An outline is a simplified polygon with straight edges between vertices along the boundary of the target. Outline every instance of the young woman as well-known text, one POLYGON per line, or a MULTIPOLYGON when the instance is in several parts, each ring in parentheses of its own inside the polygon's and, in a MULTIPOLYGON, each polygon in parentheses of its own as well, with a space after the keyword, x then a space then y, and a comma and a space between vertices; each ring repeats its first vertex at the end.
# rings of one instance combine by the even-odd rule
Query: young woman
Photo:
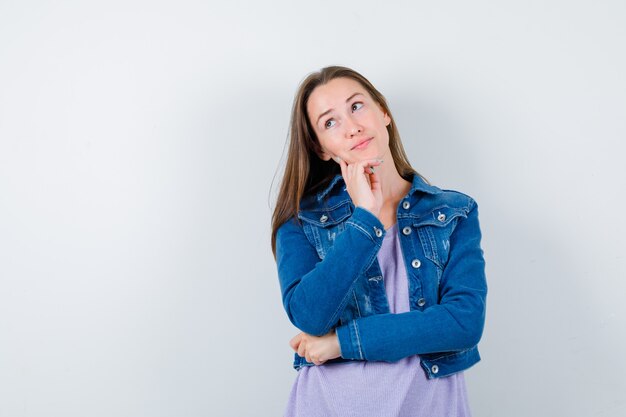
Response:
POLYGON ((327 67, 308 76, 301 84, 294 101, 286 166, 273 216, 272 248, 276 259, 283 303, 289 319, 301 331, 289 343, 296 353, 293 366, 298 371, 285 416, 425 416, 470 416, 463 371, 480 360, 477 346, 483 331, 487 290, 476 201, 465 194, 432 186, 410 166, 385 98, 361 74, 344 67, 327 67))

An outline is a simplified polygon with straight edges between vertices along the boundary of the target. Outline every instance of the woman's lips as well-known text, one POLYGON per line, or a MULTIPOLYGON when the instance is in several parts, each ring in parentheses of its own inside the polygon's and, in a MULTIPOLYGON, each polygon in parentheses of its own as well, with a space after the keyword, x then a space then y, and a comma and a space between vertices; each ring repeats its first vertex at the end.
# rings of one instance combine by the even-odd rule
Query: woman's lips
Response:
POLYGON ((350 150, 358 150, 363 149, 368 146, 368 145, 373 138, 370 138, 360 142, 355 146, 350 150))

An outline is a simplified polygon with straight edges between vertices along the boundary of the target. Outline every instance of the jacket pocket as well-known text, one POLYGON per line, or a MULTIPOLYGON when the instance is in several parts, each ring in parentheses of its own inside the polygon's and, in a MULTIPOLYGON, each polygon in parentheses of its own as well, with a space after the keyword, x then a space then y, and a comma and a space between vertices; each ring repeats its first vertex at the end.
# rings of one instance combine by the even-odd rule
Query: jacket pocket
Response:
POLYGON ((316 250, 320 259, 324 259, 325 255, 332 246, 337 236, 345 230, 345 221, 351 216, 351 211, 349 201, 346 201, 328 209, 301 210, 298 216, 303 222, 303 228, 307 237, 316 250))
POLYGON ((442 270, 445 266, 449 257, 450 243, 450 237, 454 230, 459 220, 468 216, 464 209, 446 206, 442 206, 435 209, 421 217, 414 220, 413 226, 416 228, 425 257, 432 261, 442 270))

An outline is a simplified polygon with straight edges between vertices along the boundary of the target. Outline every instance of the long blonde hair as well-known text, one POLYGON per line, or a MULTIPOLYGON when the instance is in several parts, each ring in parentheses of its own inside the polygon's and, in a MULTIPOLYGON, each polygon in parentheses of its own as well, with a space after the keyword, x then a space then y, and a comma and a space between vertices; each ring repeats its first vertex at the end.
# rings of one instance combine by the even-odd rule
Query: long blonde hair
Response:
POLYGON ((276 257, 276 234, 279 227, 293 216, 297 217, 300 207, 300 201, 304 196, 309 195, 323 188, 333 177, 341 172, 338 164, 331 160, 326 162, 320 158, 321 148, 308 117, 307 108, 308 99, 315 88, 337 78, 343 77, 358 81, 389 116, 392 122, 387 126, 389 137, 389 146, 394 163, 398 172, 405 180, 409 180, 414 175, 418 175, 423 178, 410 164, 401 142, 398 130, 385 98, 367 79, 357 72, 349 68, 338 66, 329 66, 307 76, 300 85, 295 96, 291 114, 288 152, 285 168, 272 218, 272 234, 271 238, 272 252, 276 257))

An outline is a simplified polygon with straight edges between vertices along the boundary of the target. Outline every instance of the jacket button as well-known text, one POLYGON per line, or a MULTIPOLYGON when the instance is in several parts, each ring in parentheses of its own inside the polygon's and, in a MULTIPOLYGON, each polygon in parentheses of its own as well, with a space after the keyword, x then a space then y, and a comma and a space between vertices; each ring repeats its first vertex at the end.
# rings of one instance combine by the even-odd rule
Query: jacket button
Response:
POLYGON ((420 298, 417 303, 418 305, 418 306, 422 307, 426 304, 426 300, 424 298, 420 298))
POLYGON ((319 220, 320 220, 321 223, 325 223, 328 219, 328 216, 326 215, 322 215, 319 220))
POLYGON ((437 218, 440 222, 444 222, 446 219, 446 215, 443 213, 439 213, 439 214, 437 218))
POLYGON ((403 208, 405 209, 409 209, 410 207, 410 202, 408 201, 404 201, 402 205, 403 208))
POLYGON ((431 368, 431 370, 433 374, 437 374, 439 370, 438 366, 437 365, 433 365, 431 368))
POLYGON ((404 235, 409 235, 411 232, 411 228, 407 226, 408 227, 404 227, 402 231, 404 235))
POLYGON ((419 268, 421 265, 421 263, 419 259, 414 259, 411 264, 412 264, 413 268, 419 268))
POLYGON ((379 228, 375 227, 374 230, 377 237, 381 237, 383 234, 382 230, 379 228))

